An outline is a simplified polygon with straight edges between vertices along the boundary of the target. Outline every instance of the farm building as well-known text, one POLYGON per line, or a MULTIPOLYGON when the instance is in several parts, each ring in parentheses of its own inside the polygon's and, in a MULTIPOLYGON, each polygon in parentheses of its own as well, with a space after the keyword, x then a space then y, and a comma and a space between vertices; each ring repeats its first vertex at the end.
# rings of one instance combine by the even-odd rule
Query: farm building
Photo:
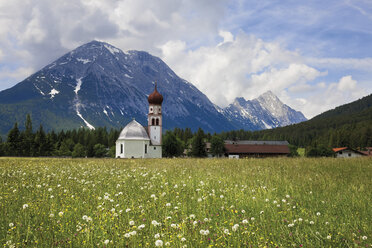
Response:
POLYGON ((364 148, 367 149, 365 151, 361 151, 362 153, 368 156, 372 156, 372 147, 368 147, 364 148))
POLYGON ((334 151, 336 159, 337 158, 345 158, 358 157, 365 156, 367 155, 362 152, 346 147, 342 147, 340 148, 333 148, 332 150, 334 151))
POLYGON ((157 91, 157 86, 155 82, 155 88, 153 92, 148 96, 149 107, 148 120, 148 126, 146 130, 141 124, 134 120, 127 124, 121 132, 116 142, 116 158, 162 158, 162 113, 161 109, 163 100, 163 96, 157 91))
POLYGON ((289 156, 290 152, 288 145, 289 145, 287 141, 225 141, 225 149, 226 151, 225 156, 231 158, 259 157, 268 157, 289 156))

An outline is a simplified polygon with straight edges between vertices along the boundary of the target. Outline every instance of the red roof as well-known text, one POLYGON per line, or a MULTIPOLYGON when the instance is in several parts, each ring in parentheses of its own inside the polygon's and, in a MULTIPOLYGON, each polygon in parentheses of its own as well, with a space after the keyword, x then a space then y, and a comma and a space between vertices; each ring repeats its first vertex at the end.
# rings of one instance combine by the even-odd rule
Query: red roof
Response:
POLYGON ((234 154, 289 154, 290 152, 288 145, 262 145, 242 144, 225 144, 225 146, 227 153, 234 154))
POLYGON ((335 152, 337 152, 348 149, 348 147, 342 147, 340 148, 333 148, 332 150, 335 152))

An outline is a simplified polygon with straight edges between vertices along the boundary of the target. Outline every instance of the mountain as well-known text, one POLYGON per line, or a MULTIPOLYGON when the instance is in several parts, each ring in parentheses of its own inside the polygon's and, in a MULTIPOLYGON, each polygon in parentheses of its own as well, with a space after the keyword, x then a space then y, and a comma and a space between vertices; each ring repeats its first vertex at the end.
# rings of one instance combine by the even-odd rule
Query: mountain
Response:
POLYGON ((269 130, 264 130, 256 132, 253 136, 257 139, 263 139, 286 140, 292 144, 304 147, 309 146, 316 146, 321 144, 330 147, 346 147, 346 146, 355 148, 372 147, 372 94, 371 94, 356 101, 340 106, 316 116, 313 118, 307 121, 292 125, 269 130))
POLYGON ((236 98, 234 102, 222 110, 223 115, 236 125, 237 125, 244 129, 254 130, 269 129, 301 122, 307 120, 301 112, 294 110, 281 102, 277 96, 270 91, 268 91, 257 98, 252 100, 246 100, 242 97, 236 98))
POLYGON ((247 101, 243 98, 237 98, 234 103, 223 110, 215 105, 201 92, 194 85, 179 77, 159 58, 142 51, 129 51, 125 52, 105 42, 92 41, 73 50, 58 59, 9 89, 0 92, 0 135, 5 135, 17 121, 23 129, 26 115, 31 114, 35 130, 41 124, 48 131, 53 129, 57 131, 82 127, 93 128, 104 125, 108 128, 121 128, 134 118, 143 125, 147 125, 148 102, 146 97, 153 91, 155 82, 157 82, 159 92, 164 96, 163 109, 163 117, 164 129, 183 128, 189 127, 194 131, 200 127, 207 132, 219 132, 237 129, 256 130, 286 125, 305 120, 302 114, 293 110, 282 103, 273 93, 269 92, 251 101, 247 101))
POLYGON ((0 92, 0 133, 5 134, 17 120, 22 127, 26 113, 30 113, 36 128, 41 122, 46 130, 53 129, 57 130, 84 127, 92 128, 102 126, 119 128, 125 125, 134 118, 146 126, 148 109, 147 95, 154 90, 154 82, 158 82, 158 90, 164 97, 163 108, 164 122, 164 128, 168 129, 176 127, 189 127, 195 130, 200 127, 207 131, 217 132, 236 128, 222 114, 217 111, 213 103, 192 84, 180 78, 160 59, 146 52, 138 51, 132 51, 124 52, 115 47, 103 42, 92 41, 68 53, 11 88, 0 92))

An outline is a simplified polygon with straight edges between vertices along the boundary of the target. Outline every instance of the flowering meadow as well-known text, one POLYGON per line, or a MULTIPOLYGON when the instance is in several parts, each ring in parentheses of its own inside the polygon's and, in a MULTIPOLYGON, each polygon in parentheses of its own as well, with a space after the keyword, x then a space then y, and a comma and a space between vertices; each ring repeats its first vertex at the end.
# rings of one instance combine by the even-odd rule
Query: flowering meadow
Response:
POLYGON ((166 159, 140 160, 98 159, 5 158, 0 158, 0 244, 4 247, 372 247, 372 160, 367 158, 359 159, 310 159, 306 158, 248 159, 237 160, 219 159, 166 159))

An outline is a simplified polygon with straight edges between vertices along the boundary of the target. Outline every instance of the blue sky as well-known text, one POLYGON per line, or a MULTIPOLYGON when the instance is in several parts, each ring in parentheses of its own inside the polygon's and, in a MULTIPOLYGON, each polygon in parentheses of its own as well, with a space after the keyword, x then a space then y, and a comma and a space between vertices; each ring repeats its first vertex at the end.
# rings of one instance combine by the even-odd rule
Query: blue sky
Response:
POLYGON ((194 84, 216 104, 223 107, 229 104, 237 97, 254 98, 268 90, 272 90, 285 103, 309 117, 372 93, 372 2, 367 0, 331 1, 275 1, 179 0, 161 0, 157 1, 137 0, 58 0, 52 1, 44 0, 14 1, 0 1, 0 91, 11 87, 70 50, 94 39, 105 41, 123 50, 144 50, 163 59, 178 75, 194 84))

